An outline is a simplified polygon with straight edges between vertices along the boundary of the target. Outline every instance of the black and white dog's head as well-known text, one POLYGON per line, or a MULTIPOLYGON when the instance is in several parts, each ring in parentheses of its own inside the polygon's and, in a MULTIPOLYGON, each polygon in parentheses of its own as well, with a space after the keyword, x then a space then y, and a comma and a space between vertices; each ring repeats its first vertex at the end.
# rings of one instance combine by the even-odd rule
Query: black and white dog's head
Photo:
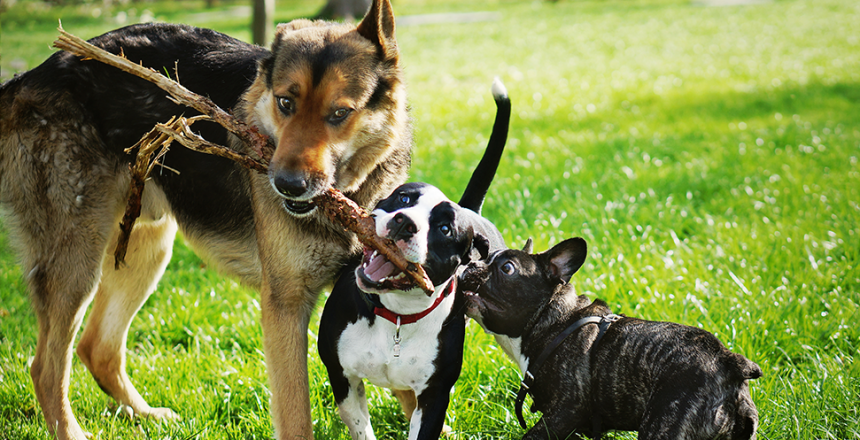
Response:
MULTIPOLYGON (((379 236, 392 239, 408 261, 422 265, 435 287, 441 286, 453 276, 458 267, 474 259, 486 257, 491 243, 503 243, 500 233, 491 223, 473 211, 462 207, 451 201, 436 187, 423 183, 408 183, 399 187, 387 198, 380 201, 372 213, 376 224, 376 231, 379 236)), ((356 279, 360 289, 369 293, 385 293, 393 291, 409 291, 417 288, 404 274, 377 252, 368 250, 356 271, 356 279)))
MULTIPOLYGON (((492 133, 483 156, 473 173, 459 203, 452 202, 437 187, 424 183, 407 183, 394 190, 390 196, 380 201, 372 213, 375 219, 377 236, 393 239, 408 261, 422 266, 437 290, 453 277, 458 268, 472 260, 484 258, 491 252, 506 247, 501 234, 491 222, 480 215, 481 209, 499 163, 506 141, 511 111, 511 104, 503 85, 497 78, 492 88, 497 111, 492 133)), ((358 287, 366 293, 376 293, 420 291, 408 277, 391 263, 373 250, 366 250, 362 262, 355 272, 358 287)))

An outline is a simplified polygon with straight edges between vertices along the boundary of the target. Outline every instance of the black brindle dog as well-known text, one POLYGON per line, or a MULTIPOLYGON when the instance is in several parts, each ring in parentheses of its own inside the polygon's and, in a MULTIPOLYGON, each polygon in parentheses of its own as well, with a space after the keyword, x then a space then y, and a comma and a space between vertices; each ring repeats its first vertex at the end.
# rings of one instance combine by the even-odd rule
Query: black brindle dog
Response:
POLYGON ((603 301, 577 296, 568 281, 586 259, 586 242, 580 238, 572 238, 539 255, 517 250, 503 250, 490 255, 489 262, 472 262, 462 274, 459 287, 468 297, 467 313, 491 333, 524 372, 525 379, 518 397, 517 412, 522 426, 521 405, 527 392, 534 398, 533 410, 542 411, 543 417, 523 438, 568 438, 573 434, 590 434, 596 438, 608 430, 637 430, 639 439, 754 439, 758 421, 757 411, 749 393, 748 380, 761 377, 761 368, 743 356, 730 352, 711 334, 698 328, 665 322, 656 322, 614 315, 603 301))

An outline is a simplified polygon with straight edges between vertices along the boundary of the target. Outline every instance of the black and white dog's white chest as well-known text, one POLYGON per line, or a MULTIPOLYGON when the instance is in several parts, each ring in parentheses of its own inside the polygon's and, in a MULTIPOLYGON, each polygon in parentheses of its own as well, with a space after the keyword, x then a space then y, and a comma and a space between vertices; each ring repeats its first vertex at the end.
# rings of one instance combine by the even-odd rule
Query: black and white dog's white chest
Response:
POLYGON ((361 316, 354 322, 348 323, 341 333, 337 343, 337 352, 344 376, 364 378, 376 385, 392 389, 411 389, 420 394, 437 371, 436 364, 453 362, 445 356, 457 356, 456 351, 445 345, 458 344, 457 337, 453 341, 442 331, 445 324, 454 325, 458 318, 452 316, 456 296, 448 293, 430 313, 415 322, 397 324, 397 318, 393 317, 394 322, 379 315, 361 316))

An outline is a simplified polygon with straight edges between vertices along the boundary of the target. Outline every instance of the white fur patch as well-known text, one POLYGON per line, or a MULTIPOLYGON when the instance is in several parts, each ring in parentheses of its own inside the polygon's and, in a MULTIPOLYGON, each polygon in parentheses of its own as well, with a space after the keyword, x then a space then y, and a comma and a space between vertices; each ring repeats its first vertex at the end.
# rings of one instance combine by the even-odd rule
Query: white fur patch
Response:
POLYGON ((421 425, 422 412, 420 408, 416 408, 414 412, 410 421, 410 429, 409 433, 408 440, 417 440, 418 435, 420 431, 421 425))
POLYGON ((508 95, 506 88, 502 82, 499 77, 495 77, 493 82, 491 88, 492 93, 495 99, 503 98, 508 95))
POLYGON ((376 438, 371 425, 370 417, 366 401, 365 390, 364 386, 359 379, 350 382, 349 396, 338 406, 338 411, 341 418, 347 426, 352 438, 357 439, 375 440, 376 438))
POLYGON ((257 127, 266 133, 273 135, 277 132, 277 124, 272 113, 273 104, 272 106, 273 95, 270 93, 264 93, 262 97, 256 103, 254 107, 254 115, 257 127))
MULTIPOLYGON (((438 334, 453 305, 455 295, 449 295, 429 314, 415 323, 401 325, 400 334, 400 357, 394 357, 394 337, 396 329, 395 324, 378 316, 371 325, 368 320, 362 319, 346 327, 338 342, 338 355, 346 377, 352 382, 356 378, 365 378, 375 385, 399 390, 412 389, 418 396, 425 388, 428 380, 436 370, 432 363, 438 355, 438 334)), ((428 297, 420 293, 424 298, 423 310, 428 308, 437 296, 428 297)), ((393 310, 397 313, 408 314, 415 311, 393 310)), ((403 294, 388 294, 392 296, 403 294)))
POLYGON ((527 370, 529 362, 529 358, 523 354, 521 347, 522 342, 521 337, 516 338, 512 338, 508 336, 497 334, 493 334, 494 337, 503 350, 518 366, 523 373, 527 370))

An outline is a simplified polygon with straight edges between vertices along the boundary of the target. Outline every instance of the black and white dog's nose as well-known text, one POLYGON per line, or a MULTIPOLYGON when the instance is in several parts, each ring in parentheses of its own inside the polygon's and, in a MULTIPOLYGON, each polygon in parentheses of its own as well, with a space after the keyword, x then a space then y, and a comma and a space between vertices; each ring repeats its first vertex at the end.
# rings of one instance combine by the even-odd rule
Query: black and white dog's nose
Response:
POLYGON ((390 232, 388 237, 396 241, 400 240, 409 241, 416 232, 418 232, 418 227, 410 217, 401 213, 397 213, 389 222, 387 226, 390 232))

